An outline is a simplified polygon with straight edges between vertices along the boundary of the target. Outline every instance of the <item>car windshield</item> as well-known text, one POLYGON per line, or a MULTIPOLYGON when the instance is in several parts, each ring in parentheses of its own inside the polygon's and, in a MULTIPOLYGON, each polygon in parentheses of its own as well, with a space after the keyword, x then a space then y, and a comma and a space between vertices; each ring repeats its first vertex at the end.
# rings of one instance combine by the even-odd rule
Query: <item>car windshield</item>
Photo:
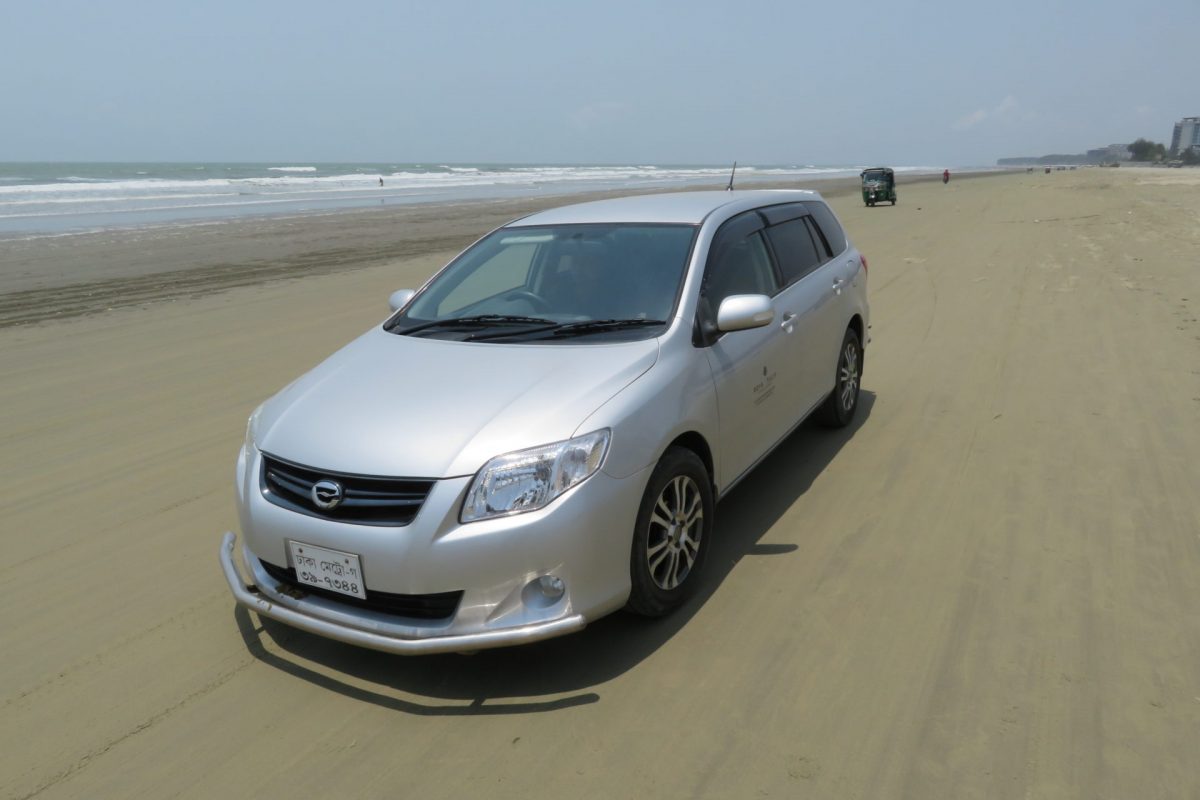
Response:
POLYGON ((671 318, 697 227, 690 225, 616 223, 501 228, 462 253, 384 327, 395 334, 498 343, 626 340, 658 335, 671 318))
POLYGON ((867 181, 886 182, 886 173, 879 171, 868 171, 863 174, 863 179, 867 181))

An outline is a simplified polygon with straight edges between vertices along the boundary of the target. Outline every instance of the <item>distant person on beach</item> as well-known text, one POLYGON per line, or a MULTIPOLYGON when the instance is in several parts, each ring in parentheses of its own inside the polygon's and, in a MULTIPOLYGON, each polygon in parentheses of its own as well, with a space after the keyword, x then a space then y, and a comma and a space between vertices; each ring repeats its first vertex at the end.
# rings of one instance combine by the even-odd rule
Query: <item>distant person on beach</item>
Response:
POLYGON ((943 173, 943 184, 947 184, 950 178, 950 174, 947 168, 943 173))
POLYGON ((383 178, 381 176, 379 179, 379 185, 381 188, 384 184, 383 178))

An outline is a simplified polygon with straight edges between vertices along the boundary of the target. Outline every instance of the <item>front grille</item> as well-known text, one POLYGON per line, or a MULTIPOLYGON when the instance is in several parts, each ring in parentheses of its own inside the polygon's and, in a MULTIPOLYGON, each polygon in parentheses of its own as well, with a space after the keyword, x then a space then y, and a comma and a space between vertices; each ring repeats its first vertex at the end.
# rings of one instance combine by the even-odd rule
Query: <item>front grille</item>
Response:
POLYGON ((356 475, 314 469, 293 464, 264 454, 261 486, 264 497, 273 504, 315 517, 356 524, 386 526, 401 526, 409 524, 416 516, 434 483, 431 479, 398 478, 356 475), (320 480, 333 480, 341 486, 343 494, 340 504, 331 509, 320 509, 312 499, 312 486, 320 480))
POLYGON ((446 619, 454 615, 464 592, 460 591, 419 595, 408 595, 366 590, 367 598, 363 599, 321 589, 300 583, 297 579, 293 568, 286 568, 260 560, 260 563, 269 575, 277 581, 306 593, 354 606, 410 618, 433 620, 446 619))

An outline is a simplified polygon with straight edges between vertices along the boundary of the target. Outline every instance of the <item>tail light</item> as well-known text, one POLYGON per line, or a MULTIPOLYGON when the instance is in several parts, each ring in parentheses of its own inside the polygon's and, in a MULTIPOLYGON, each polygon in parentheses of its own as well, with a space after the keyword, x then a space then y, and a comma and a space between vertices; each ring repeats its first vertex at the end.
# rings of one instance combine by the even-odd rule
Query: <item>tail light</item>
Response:
POLYGON ((860 254, 860 259, 863 271, 866 273, 868 272, 868 264, 867 260, 864 255, 860 254))

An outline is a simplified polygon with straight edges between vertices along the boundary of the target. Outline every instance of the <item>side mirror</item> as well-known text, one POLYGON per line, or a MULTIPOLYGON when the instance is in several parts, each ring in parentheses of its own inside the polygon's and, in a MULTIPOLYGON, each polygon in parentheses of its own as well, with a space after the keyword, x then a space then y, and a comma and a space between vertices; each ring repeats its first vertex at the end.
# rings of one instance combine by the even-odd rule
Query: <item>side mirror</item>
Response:
POLYGON ((770 296, 755 294, 727 296, 721 303, 717 315, 717 329, 722 332, 729 332, 757 328, 769 325, 774 319, 775 314, 770 296))
POLYGON ((392 293, 389 297, 389 306, 392 312, 397 311, 407 304, 415 294, 415 291, 410 289, 401 289, 392 293))

